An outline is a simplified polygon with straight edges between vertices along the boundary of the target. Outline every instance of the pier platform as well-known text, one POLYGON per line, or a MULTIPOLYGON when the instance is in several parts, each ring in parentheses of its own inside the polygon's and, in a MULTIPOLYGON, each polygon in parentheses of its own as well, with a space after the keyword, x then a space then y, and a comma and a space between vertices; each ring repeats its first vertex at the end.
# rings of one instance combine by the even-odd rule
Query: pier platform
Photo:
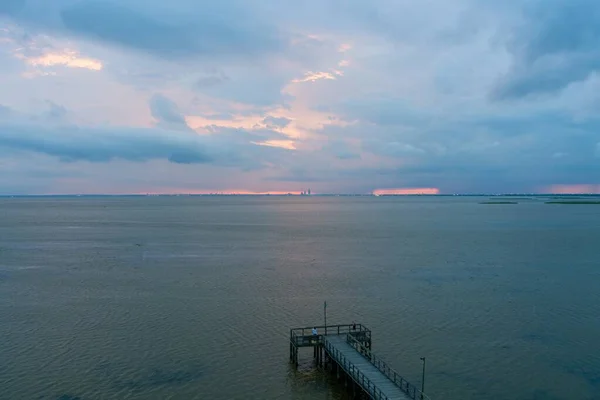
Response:
POLYGON ((343 380, 355 397, 379 400, 430 400, 428 396, 421 392, 418 388, 411 384, 380 358, 371 352, 371 331, 362 324, 344 324, 290 329, 290 362, 298 366, 298 349, 304 347, 313 347, 313 355, 317 365, 335 374, 339 380, 343 380), (312 328, 317 328, 317 335, 313 334, 312 328))

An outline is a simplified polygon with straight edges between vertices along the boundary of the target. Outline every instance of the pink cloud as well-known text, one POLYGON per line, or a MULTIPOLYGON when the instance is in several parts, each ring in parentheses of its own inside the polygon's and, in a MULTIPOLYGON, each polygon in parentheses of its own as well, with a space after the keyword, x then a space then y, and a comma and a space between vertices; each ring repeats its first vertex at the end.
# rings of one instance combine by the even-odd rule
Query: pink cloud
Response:
POLYGON ((387 189, 377 189, 373 191, 374 195, 431 195, 436 195, 440 193, 440 190, 437 188, 389 188, 387 189))
POLYGON ((600 194, 600 184, 555 184, 545 188, 544 192, 548 193, 561 194, 600 194))

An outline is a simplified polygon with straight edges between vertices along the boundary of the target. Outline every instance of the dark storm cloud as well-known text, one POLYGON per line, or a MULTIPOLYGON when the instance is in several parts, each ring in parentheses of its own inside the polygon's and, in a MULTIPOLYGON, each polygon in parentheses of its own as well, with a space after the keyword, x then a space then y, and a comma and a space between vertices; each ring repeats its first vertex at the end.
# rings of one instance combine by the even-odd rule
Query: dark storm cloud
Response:
POLYGON ((73 126, 64 126, 51 128, 41 125, 1 123, 0 128, 0 147, 46 154, 57 157, 66 162, 82 161, 99 162, 107 162, 117 158, 133 161, 146 161, 152 159, 167 159, 175 163, 206 163, 214 160, 214 156, 203 141, 190 135, 183 135, 179 136, 156 129, 112 128, 80 128, 73 126))
POLYGON ((162 159, 178 164, 199 164, 208 163, 223 166, 235 166, 245 169, 261 168, 263 161, 273 162, 286 151, 282 149, 256 145, 262 141, 286 138, 279 133, 266 129, 248 131, 244 130, 218 127, 209 127, 211 135, 199 135, 188 127, 183 116, 174 102, 162 95, 156 94, 149 101, 150 110, 157 122, 156 128, 107 127, 79 127, 69 123, 56 124, 57 114, 61 117, 68 113, 64 107, 51 103, 50 112, 41 116, 17 114, 7 107, 0 108, 0 151, 21 151, 39 153, 56 157, 65 162, 84 161, 102 163, 117 159, 139 162, 162 159))
MULTIPOLYGON (((402 101, 389 100, 389 104, 383 104, 380 98, 369 99, 364 97, 359 103, 363 105, 360 112, 356 114, 357 102, 349 101, 335 107, 345 119, 354 118, 354 123, 347 126, 325 126, 323 134, 331 140, 351 139, 361 143, 361 153, 402 161, 403 167, 380 169, 365 168, 363 172, 353 172, 357 179, 370 175, 381 185, 392 187, 417 185, 438 187, 445 192, 510 191, 532 191, 538 187, 559 182, 596 182, 600 173, 600 119, 593 117, 578 119, 565 112, 548 111, 509 113, 442 114, 427 109, 407 110, 402 101), (394 118, 393 109, 401 115, 394 118)), ((335 148, 329 148, 329 152, 334 153, 335 148)))
POLYGON ((520 98, 530 95, 548 94, 559 91, 573 83, 583 81, 600 69, 600 2, 593 0, 573 0, 569 1, 555 0, 537 0, 525 10, 525 23, 515 31, 514 36, 510 41, 508 47, 514 58, 514 63, 507 75, 502 78, 492 93, 493 99, 502 100, 520 98))
POLYGON ((179 1, 177 5, 170 7, 165 1, 153 0, 140 1, 136 0, 111 1, 107 0, 81 0, 77 1, 55 0, 51 2, 3 0, 0 6, 0 14, 7 14, 16 20, 35 28, 50 29, 67 34, 79 36, 164 57, 185 57, 228 55, 256 55, 280 51, 286 47, 287 37, 272 24, 262 19, 247 17, 249 5, 241 1, 233 0, 198 2, 190 0, 179 1))
POLYGON ((185 119, 174 102, 160 94, 155 94, 149 101, 150 110, 152 115, 159 123, 174 126, 178 126, 184 128, 188 128, 185 119))
POLYGON ((28 123, 0 122, 0 148, 3 152, 20 151, 39 153, 56 157, 65 162, 87 161, 97 163, 104 163, 117 159, 139 162, 164 159, 177 164, 209 164, 238 167, 246 170, 260 168, 264 162, 276 162, 288 151, 283 149, 257 145, 253 143, 279 136, 271 131, 248 132, 243 130, 235 130, 215 128, 211 135, 201 135, 187 131, 170 131, 159 128, 79 127, 71 125, 49 127, 45 125, 28 123))

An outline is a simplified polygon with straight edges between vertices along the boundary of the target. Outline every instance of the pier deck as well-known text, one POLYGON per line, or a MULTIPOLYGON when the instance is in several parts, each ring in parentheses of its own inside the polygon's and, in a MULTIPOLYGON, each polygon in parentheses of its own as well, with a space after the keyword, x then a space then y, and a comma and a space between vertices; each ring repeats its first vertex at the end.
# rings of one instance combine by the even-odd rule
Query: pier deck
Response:
POLYGON ((410 400, 430 399, 427 396, 410 383, 378 357, 371 352, 371 331, 361 324, 320 326, 316 329, 323 334, 311 335, 312 328, 299 328, 290 330, 290 362, 298 364, 298 347, 314 347, 313 352, 317 365, 322 366, 337 374, 338 379, 342 376, 346 382, 350 381, 352 390, 356 394, 357 389, 361 393, 371 399, 380 400, 410 400))

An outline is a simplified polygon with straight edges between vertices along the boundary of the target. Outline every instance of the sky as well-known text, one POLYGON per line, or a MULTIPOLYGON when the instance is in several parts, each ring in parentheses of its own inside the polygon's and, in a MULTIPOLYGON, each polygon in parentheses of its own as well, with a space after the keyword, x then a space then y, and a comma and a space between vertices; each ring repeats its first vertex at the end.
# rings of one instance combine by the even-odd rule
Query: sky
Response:
POLYGON ((600 193, 600 3, 596 0, 513 0, 507 3, 488 0, 218 0, 0 0, 0 194, 185 193, 296 193, 310 188, 315 193, 600 193))

